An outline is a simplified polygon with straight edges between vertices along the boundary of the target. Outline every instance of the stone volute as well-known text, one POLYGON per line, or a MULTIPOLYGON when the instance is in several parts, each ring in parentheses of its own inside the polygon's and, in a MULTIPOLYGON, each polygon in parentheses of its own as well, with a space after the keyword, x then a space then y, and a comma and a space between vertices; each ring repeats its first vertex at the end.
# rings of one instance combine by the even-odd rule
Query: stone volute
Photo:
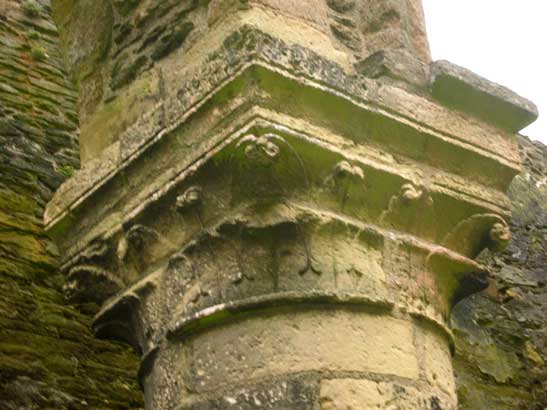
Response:
POLYGON ((45 225, 59 245, 68 279, 67 291, 73 299, 99 302, 103 306, 94 323, 97 336, 125 339, 143 356, 139 376, 149 410, 217 409, 458 409, 451 360, 452 338, 448 323, 451 307, 462 298, 487 286, 488 273, 475 259, 484 248, 500 249, 509 241, 510 206, 504 192, 520 168, 515 133, 538 116, 532 103, 449 62, 431 63, 420 0, 56 0, 54 11, 65 45, 67 63, 79 85, 82 169, 61 187, 45 212, 45 225))

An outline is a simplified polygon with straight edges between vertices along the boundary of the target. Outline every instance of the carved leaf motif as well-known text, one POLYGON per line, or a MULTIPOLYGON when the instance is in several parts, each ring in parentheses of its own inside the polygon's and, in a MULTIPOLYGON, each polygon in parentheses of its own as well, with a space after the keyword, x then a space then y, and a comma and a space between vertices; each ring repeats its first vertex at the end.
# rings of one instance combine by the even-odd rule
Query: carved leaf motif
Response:
POLYGON ((350 164, 348 161, 343 160, 336 164, 331 175, 327 181, 327 185, 331 185, 340 202, 342 210, 343 209, 347 201, 353 197, 359 197, 365 187, 364 186, 365 175, 363 169, 359 166, 350 164))
POLYGON ((252 134, 244 137, 238 142, 230 159, 230 163, 232 183, 232 194, 234 198, 251 198, 258 201, 268 200, 283 196, 300 186, 308 187, 309 183, 305 167, 303 162, 298 154, 290 144, 281 136, 274 134, 266 134, 258 137, 252 134))
POLYGON ((430 253, 426 260, 426 269, 434 275, 435 280, 438 291, 442 297, 438 298, 448 305, 445 308, 446 315, 456 303, 467 296, 485 289, 488 285, 488 273, 485 268, 470 259, 463 257, 456 257, 443 248, 438 248, 430 253))
POLYGON ((105 269, 95 265, 90 265, 80 264, 71 268, 68 275, 67 283, 63 289, 69 299, 74 302, 95 302, 100 304, 123 288, 121 281, 105 269))
POLYGON ((407 183, 402 185, 399 193, 391 198, 387 209, 381 215, 380 222, 394 229, 406 232, 429 239, 434 239, 436 235, 434 202, 427 189, 415 185, 411 183, 407 183))
POLYGON ((110 338, 127 341, 137 352, 144 352, 149 341, 154 338, 156 329, 148 323, 144 315, 137 315, 136 312, 146 305, 146 299, 151 296, 157 288, 157 276, 150 276, 135 284, 118 296, 108 302, 97 315, 93 324, 93 328, 97 336, 105 338, 110 338))
POLYGON ((183 212, 200 204, 202 200, 202 191, 201 187, 197 186, 192 186, 186 190, 183 194, 177 197, 176 203, 176 207, 178 212, 183 212))
POLYGON ((159 234, 154 230, 146 226, 136 224, 138 225, 134 225, 127 231, 126 236, 128 243, 133 247, 137 249, 141 248, 145 245, 147 241, 151 240, 155 240, 159 238, 159 234))
POLYGON ((501 250, 508 244, 511 238, 511 234, 508 226, 504 219, 495 214, 477 214, 461 222, 442 240, 441 244, 446 247, 471 258, 475 258, 486 246, 492 250, 501 250))
POLYGON ((73 265, 82 264, 105 265, 106 261, 110 248, 110 244, 105 240, 99 239, 89 244, 77 257, 73 264, 73 265))
POLYGON ((88 246, 78 255, 67 269, 68 273, 68 281, 64 288, 65 295, 72 301, 101 303, 121 289, 123 285, 110 271, 110 256, 111 247, 109 241, 101 239, 93 242, 88 246))

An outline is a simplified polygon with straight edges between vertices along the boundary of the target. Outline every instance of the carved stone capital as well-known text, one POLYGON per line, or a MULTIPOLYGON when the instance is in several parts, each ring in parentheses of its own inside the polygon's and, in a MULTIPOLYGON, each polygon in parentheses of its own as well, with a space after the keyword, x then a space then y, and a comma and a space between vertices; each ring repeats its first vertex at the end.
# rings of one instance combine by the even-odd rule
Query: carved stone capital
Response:
MULTIPOLYGON (((82 154, 85 166, 56 193, 45 214, 46 229, 58 240, 73 291, 83 296, 98 283, 104 290, 93 296, 104 305, 94 322, 97 335, 128 340, 143 357, 140 376, 149 409, 286 408, 314 409, 330 400, 342 406, 347 397, 332 397, 333 393, 385 388, 387 401, 370 404, 379 408, 388 402, 407 408, 457 408, 451 365, 452 336, 448 324, 451 308, 462 298, 487 286, 488 272, 475 259, 484 248, 500 249, 511 239, 506 221, 511 211, 504 191, 519 168, 518 152, 509 131, 436 102, 427 89, 428 53, 419 1, 408 1, 241 1, 115 2, 100 0, 94 6, 78 1, 67 12, 77 17, 87 6, 106 23, 85 41, 81 53, 68 52, 82 80, 82 154), (265 405, 245 401, 250 393, 265 405), (397 55, 405 56, 403 65, 392 64, 397 55), (101 48, 112 37, 111 47, 101 48)), ((60 17, 64 37, 78 36, 74 21, 60 17)))

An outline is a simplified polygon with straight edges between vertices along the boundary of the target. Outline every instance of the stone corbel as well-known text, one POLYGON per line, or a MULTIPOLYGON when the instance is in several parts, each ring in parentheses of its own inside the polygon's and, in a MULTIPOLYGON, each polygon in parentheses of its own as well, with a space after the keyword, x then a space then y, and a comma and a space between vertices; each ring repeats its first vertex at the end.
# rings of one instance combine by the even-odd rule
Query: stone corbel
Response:
POLYGON ((511 239, 511 234, 510 229, 506 221, 498 215, 494 214, 476 214, 460 222, 441 242, 442 245, 470 258, 475 258, 483 249, 488 248, 493 251, 501 251, 506 247, 511 239))

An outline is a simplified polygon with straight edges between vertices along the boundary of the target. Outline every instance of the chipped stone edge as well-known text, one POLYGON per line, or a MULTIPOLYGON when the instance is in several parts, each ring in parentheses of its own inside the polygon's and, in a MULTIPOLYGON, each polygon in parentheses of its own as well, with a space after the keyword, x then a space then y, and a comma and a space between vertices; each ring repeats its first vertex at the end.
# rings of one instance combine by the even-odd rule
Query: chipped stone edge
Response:
MULTIPOLYGON (((165 136, 174 130, 184 122, 217 94, 221 89, 240 76, 248 69, 257 66, 276 73, 300 83, 343 98, 364 110, 376 112, 429 134, 446 142, 463 146, 468 146, 481 155, 484 149, 455 137, 444 134, 438 130, 434 130, 415 121, 391 111, 388 107, 374 107, 374 102, 365 100, 361 102, 357 101, 358 97, 344 93, 307 78, 300 78, 282 69, 265 64, 258 59, 245 64, 233 75, 229 76, 199 101, 182 114, 180 118, 168 127, 161 129, 155 136, 141 138, 141 142, 130 155, 125 158, 116 158, 120 142, 114 143, 99 157, 75 175, 72 182, 73 187, 69 187, 66 183, 62 185, 55 195, 54 199, 48 206, 44 215, 45 230, 49 230, 69 213, 78 207, 117 173, 125 168, 148 149, 165 136), (56 212, 52 208, 52 202, 66 194, 67 189, 75 189, 81 192, 75 201, 56 212), (92 181, 85 183, 85 174, 92 177, 92 181), (79 179, 80 183, 76 183, 79 179)), ((508 167, 514 168, 516 172, 520 171, 520 164, 511 162, 495 153, 490 152, 496 159, 508 167)))
MULTIPOLYGON (((537 106, 530 100, 521 96, 509 88, 489 80, 479 75, 468 69, 455 64, 446 60, 438 60, 430 64, 430 79, 429 81, 430 89, 433 90, 438 80, 443 77, 450 78, 458 82, 469 91, 477 91, 484 94, 488 99, 498 102, 513 111, 521 111, 520 117, 526 117, 522 122, 514 125, 519 129, 513 130, 517 132, 532 123, 538 118, 539 114, 537 106)), ((475 113, 473 107, 466 106, 465 109, 470 112, 475 113)), ((493 121, 484 120, 493 124, 493 121)))
MULTIPOLYGON (((240 138, 252 128, 257 127, 275 129, 294 137, 337 153, 352 160, 386 173, 397 174, 393 168, 388 165, 379 163, 368 158, 348 154, 327 142, 291 129, 291 128, 264 118, 253 112, 251 118, 243 119, 243 124, 235 124, 234 129, 217 136, 214 147, 206 153, 187 165, 169 181, 148 194, 147 198, 126 213, 123 218, 112 227, 104 232, 89 234, 96 235, 92 238, 82 238, 77 248, 70 251, 63 264, 63 269, 70 265, 93 239, 102 236, 107 238, 118 232, 124 224, 135 218, 149 206, 164 196, 227 146, 240 138)), ((485 208, 497 211, 506 216, 510 216, 510 209, 499 208, 500 204, 491 203, 470 193, 462 192, 457 189, 449 189, 444 186, 434 186, 430 188, 432 192, 439 192, 485 208)), ((60 217, 64 218, 68 212, 60 217)))

